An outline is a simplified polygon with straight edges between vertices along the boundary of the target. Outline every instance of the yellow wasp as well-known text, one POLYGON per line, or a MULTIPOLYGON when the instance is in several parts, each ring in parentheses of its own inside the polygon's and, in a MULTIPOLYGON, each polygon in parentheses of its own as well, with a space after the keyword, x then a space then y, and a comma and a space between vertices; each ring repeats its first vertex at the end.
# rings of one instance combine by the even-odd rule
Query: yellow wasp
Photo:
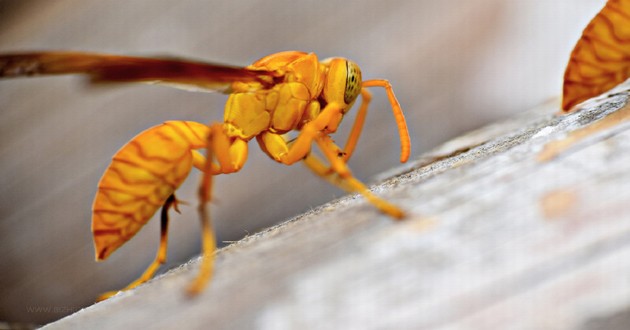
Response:
MULTIPOLYGON (((353 177, 347 165, 361 133, 371 95, 365 87, 382 87, 386 90, 398 128, 401 142, 401 162, 407 161, 410 153, 410 142, 404 115, 388 81, 380 79, 363 81, 358 64, 343 58, 332 58, 321 61, 312 53, 289 51, 269 55, 244 68, 168 58, 148 58, 72 52, 45 52, 0 54, 0 77, 10 77, 61 74, 88 74, 93 82, 140 82, 164 84, 186 89, 222 91, 230 94, 224 110, 224 122, 207 125, 189 121, 170 121, 146 130, 135 137, 118 151, 100 180, 93 206, 92 229, 97 260, 103 260, 137 233, 158 209, 162 208, 160 243, 156 258, 141 276, 124 289, 130 289, 150 279, 158 267, 166 261, 168 212, 171 207, 177 209, 177 200, 174 194, 194 167, 204 172, 199 190, 199 210, 202 226, 203 259, 198 276, 187 289, 190 294, 197 294, 207 285, 212 273, 216 244, 206 204, 211 199, 210 192, 213 175, 238 172, 247 160, 249 141, 255 138, 262 150, 275 161, 287 165, 302 161, 315 173, 348 192, 359 193, 382 212, 396 219, 405 217, 402 210, 374 195, 360 181, 353 177), (361 100, 357 116, 346 144, 342 149, 330 138, 360 94, 361 100), (313 143, 319 148, 325 160, 311 153, 313 143), (298 132, 294 139, 288 139, 285 134, 292 131, 298 132), (197 149, 206 149, 205 156, 197 149)), ((102 299, 111 296, 114 291, 103 294, 102 299)))

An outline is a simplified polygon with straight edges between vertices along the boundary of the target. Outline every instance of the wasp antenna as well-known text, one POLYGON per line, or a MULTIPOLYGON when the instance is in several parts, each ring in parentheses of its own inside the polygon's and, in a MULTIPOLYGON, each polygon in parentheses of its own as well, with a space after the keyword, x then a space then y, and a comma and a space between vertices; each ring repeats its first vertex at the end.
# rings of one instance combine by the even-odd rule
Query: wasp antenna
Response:
POLYGON ((386 90, 392 109, 395 120, 398 128, 401 145, 401 151, 400 162, 403 163, 407 161, 410 155, 411 144, 408 130, 403 111, 394 93, 391 85, 388 80, 382 79, 373 79, 364 81, 363 80, 362 87, 381 87, 386 90))

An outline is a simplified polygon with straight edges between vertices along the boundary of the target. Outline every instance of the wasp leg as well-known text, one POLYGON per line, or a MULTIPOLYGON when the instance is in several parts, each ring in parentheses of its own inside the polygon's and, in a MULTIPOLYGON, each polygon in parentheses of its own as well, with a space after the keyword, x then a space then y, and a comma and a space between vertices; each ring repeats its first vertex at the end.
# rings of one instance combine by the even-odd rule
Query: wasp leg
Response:
MULTIPOLYGON (((168 228, 169 219, 168 214, 169 209, 172 207, 177 210, 177 200, 174 194, 171 194, 162 207, 161 211, 160 242, 156 257, 154 260, 141 276, 120 291, 130 290, 147 281, 152 278, 154 274, 160 266, 166 262, 167 254, 168 228)), ((100 295, 97 300, 100 301, 104 300, 118 293, 119 291, 109 291, 100 295)))
POLYGON ((200 153, 194 156, 194 166, 202 170, 203 173, 198 191, 199 201, 198 211, 201 223, 202 235, 202 259, 197 277, 188 287, 187 292, 191 295, 195 295, 203 291, 212 276, 214 264, 216 245, 216 241, 212 225, 211 217, 207 207, 208 204, 211 200, 211 189, 213 176, 217 174, 226 174, 235 172, 241 169, 245 162, 247 157, 247 143, 243 140, 236 138, 230 137, 226 134, 222 124, 213 124, 210 128, 210 132, 208 136, 207 150, 206 160, 200 153))
POLYGON ((351 157, 353 153, 363 128, 363 127, 367 113, 367 110, 372 97, 371 93, 366 89, 362 87, 361 92, 361 98, 362 96, 361 104, 355 118, 354 123, 347 140, 343 150, 343 158, 346 163, 351 157))
POLYGON ((304 164, 314 173, 327 181, 331 184, 347 192, 353 193, 355 192, 349 184, 345 181, 335 172, 333 171, 332 167, 324 163, 324 161, 311 152, 303 160, 304 164))
POLYGON ((315 173, 340 188, 349 192, 361 194, 371 203, 382 212, 396 219, 403 219, 405 216, 404 212, 396 206, 380 198, 372 193, 366 186, 353 176, 342 157, 339 158, 340 148, 334 144, 329 136, 322 136, 314 140, 330 164, 330 166, 326 166, 322 161, 313 154, 309 154, 304 160, 305 164, 315 173), (332 169, 332 174, 329 169, 332 169))
MULTIPOLYGON (((362 195, 376 207, 384 213, 401 220, 405 215, 403 211, 397 207, 379 198, 370 192, 360 181, 353 177, 345 162, 344 153, 339 147, 335 145, 327 134, 335 131, 343 115, 339 107, 333 104, 328 104, 318 117, 304 126, 296 139, 289 145, 282 135, 264 132, 257 136, 257 140, 262 149, 273 159, 288 166, 299 160, 304 160, 307 166, 317 174, 337 186, 349 192, 356 192, 362 195), (328 167, 310 153, 312 141, 316 142, 330 164, 328 167)), ((361 122, 354 129, 353 140, 357 139, 362 127, 361 122)), ((363 110, 361 117, 365 117, 366 103, 363 110)))
POLYGON ((211 189, 212 181, 211 166, 212 156, 209 149, 207 165, 202 176, 201 183, 198 190, 199 200, 198 210, 202 229, 202 260, 200 266, 199 272, 195 280, 188 286, 187 291, 189 295, 195 295, 201 292, 206 286, 212 276, 214 264, 216 241, 213 229, 210 215, 207 209, 208 202, 211 200, 211 189))
MULTIPOLYGON (((371 92, 364 88, 361 91, 362 100, 351 130, 343 150, 340 154, 345 162, 347 163, 353 154, 359 138, 362 132, 369 104, 372 98, 371 92)), ((310 166, 314 166, 313 171, 333 184, 338 185, 340 181, 334 179, 332 175, 334 172, 331 167, 326 167, 318 160, 320 164, 316 165, 311 162, 310 166)), ((349 190, 344 188, 347 192, 349 190)))
POLYGON ((320 136, 335 132, 343 116, 341 109, 337 104, 332 103, 327 105, 315 119, 305 124, 297 137, 289 145, 282 135, 270 132, 263 132, 256 136, 257 141, 264 152, 276 161, 286 165, 291 165, 301 160, 309 154, 313 140, 320 136))
POLYGON ((400 105, 393 91, 391 84, 387 80, 381 79, 374 79, 370 80, 366 80, 362 82, 362 87, 380 87, 384 88, 387 94, 389 102, 390 102, 395 120, 398 127, 399 137, 401 144, 401 149, 400 162, 403 163, 407 161, 410 155, 411 145, 409 134, 405 118, 400 105))

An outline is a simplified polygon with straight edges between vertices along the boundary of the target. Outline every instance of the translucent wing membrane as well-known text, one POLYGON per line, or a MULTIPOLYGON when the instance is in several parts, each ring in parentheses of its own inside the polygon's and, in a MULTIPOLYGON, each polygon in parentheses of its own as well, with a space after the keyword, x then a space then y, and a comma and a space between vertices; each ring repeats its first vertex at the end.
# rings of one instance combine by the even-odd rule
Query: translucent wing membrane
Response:
POLYGON ((630 0, 609 0, 606 5, 587 26, 571 54, 564 78, 562 108, 567 111, 580 102, 609 90, 627 79, 630 75, 630 0))
POLYGON ((185 89, 229 92, 231 82, 260 83, 262 87, 274 85, 275 72, 250 70, 245 68, 235 67, 171 58, 151 58, 75 52, 34 52, 26 53, 0 54, 0 78, 41 75, 86 74, 90 76, 93 82, 139 82, 163 84, 185 89))

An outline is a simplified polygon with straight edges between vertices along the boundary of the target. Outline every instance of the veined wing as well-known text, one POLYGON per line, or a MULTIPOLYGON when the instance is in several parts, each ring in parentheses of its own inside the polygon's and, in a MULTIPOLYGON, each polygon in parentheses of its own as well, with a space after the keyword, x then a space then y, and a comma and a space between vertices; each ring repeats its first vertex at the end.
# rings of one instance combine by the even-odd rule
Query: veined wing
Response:
POLYGON ((262 88, 271 86, 279 75, 270 71, 260 71, 239 67, 228 66, 181 59, 173 58, 160 58, 124 56, 94 53, 72 52, 30 52, 28 53, 16 53, 0 54, 0 78, 46 75, 77 74, 85 74, 89 75, 93 83, 124 82, 137 82, 163 84, 187 90, 215 91, 230 92, 230 87, 232 82, 259 83, 262 88))

